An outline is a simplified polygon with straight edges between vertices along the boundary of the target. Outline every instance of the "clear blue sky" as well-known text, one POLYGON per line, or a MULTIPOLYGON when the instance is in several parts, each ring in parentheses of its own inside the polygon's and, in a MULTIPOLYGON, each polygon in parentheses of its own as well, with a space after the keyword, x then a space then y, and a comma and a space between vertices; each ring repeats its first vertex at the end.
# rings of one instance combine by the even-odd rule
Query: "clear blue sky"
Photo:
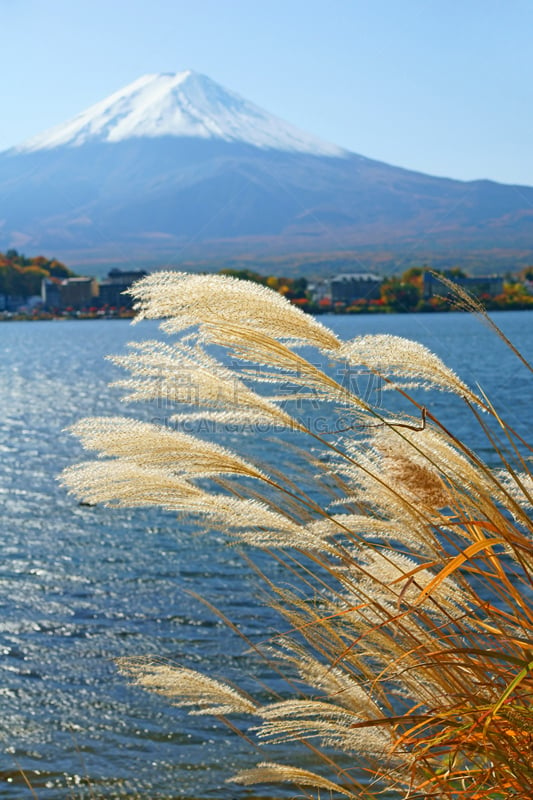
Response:
POLYGON ((217 0, 10 0, 0 0, 1 61, 0 80, 0 151, 69 118, 145 73, 197 70, 301 128, 363 155, 429 173, 463 179, 484 178, 533 185, 533 0, 217 0))

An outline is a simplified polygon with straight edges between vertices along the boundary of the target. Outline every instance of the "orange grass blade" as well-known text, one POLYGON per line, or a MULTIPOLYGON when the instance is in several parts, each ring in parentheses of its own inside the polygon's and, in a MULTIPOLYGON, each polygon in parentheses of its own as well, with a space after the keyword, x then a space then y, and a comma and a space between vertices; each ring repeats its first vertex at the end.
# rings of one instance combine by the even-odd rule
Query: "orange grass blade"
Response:
POLYGON ((501 538, 494 538, 476 542, 470 545, 463 551, 456 556, 438 573, 422 591, 415 602, 418 604, 434 589, 441 584, 443 580, 451 574, 470 558, 485 550, 487 550, 499 544, 506 544, 505 540, 501 538))

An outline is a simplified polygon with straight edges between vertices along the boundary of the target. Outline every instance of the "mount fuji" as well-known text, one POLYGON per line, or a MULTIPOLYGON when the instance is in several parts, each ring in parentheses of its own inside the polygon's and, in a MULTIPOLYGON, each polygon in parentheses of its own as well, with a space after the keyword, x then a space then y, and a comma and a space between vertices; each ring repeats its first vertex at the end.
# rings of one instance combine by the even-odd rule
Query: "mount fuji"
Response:
POLYGON ((416 263, 482 263, 484 267, 533 261, 533 188, 508 186, 488 181, 463 182, 429 176, 374 161, 321 140, 290 125, 202 75, 189 71, 174 74, 146 75, 68 121, 0 154, 0 251, 12 247, 54 255, 75 267, 81 265, 94 273, 114 264, 143 263, 147 265, 224 263, 236 259, 261 260, 306 254, 344 253, 368 266, 416 263))
POLYGON ((258 148, 305 153, 321 156, 341 156, 346 153, 337 147, 310 136, 222 87, 206 77, 188 70, 177 74, 146 75, 83 112, 73 119, 31 139, 14 150, 19 153, 53 149, 62 146, 74 147, 97 142, 117 143, 131 139, 173 137, 206 139, 245 143, 258 148))

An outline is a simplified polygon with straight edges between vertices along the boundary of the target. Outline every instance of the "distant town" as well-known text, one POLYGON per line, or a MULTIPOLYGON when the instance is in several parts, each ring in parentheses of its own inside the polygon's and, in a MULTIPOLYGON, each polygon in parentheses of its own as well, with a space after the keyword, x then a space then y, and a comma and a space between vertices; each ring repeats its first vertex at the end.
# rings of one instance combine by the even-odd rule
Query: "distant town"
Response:
MULTIPOLYGON (((27 258, 13 249, 0 254, 0 319, 100 318, 133 317, 132 299, 128 291, 132 284, 148 274, 146 270, 131 270, 111 269, 106 277, 100 280, 90 277, 77 275, 59 261, 41 256, 27 258)), ((347 272, 317 281, 260 274, 249 270, 223 269, 219 273, 262 284, 284 295, 292 303, 311 313, 392 313, 446 311, 453 309, 449 287, 440 280, 438 272, 422 267, 410 267, 399 276, 385 277, 373 273, 347 272)), ((505 309, 533 309, 533 265, 515 274, 470 277, 459 267, 440 273, 476 297, 488 310, 505 309)))

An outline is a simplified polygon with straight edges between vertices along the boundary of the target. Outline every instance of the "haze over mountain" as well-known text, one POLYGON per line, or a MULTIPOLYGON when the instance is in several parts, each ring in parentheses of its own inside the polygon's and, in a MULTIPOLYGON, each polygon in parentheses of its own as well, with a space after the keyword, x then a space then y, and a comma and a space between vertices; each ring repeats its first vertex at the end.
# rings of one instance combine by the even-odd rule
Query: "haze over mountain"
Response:
POLYGON ((112 264, 201 262, 247 258, 251 261, 297 253, 346 252, 347 262, 358 260, 363 268, 411 263, 481 263, 488 269, 533 262, 533 188, 508 186, 488 181, 463 182, 433 177, 377 162, 320 140, 271 115, 204 76, 188 71, 178 74, 146 75, 70 120, 0 154, 0 251, 11 247, 54 255, 73 265, 93 266, 93 272, 112 264))

